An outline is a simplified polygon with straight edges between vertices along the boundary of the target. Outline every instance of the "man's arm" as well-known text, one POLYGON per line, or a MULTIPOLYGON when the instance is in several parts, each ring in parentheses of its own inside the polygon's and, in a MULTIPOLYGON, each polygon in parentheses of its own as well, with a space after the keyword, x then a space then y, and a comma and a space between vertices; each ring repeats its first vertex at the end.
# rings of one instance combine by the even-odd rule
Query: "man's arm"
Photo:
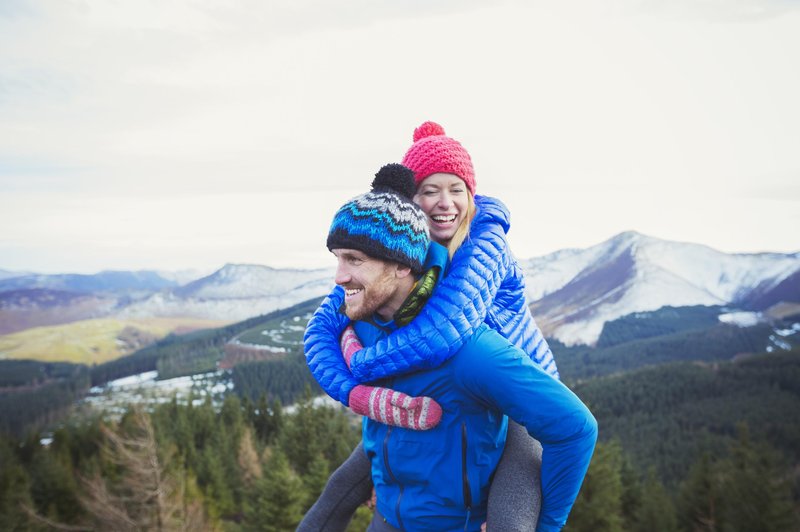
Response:
POLYGON ((560 382, 546 373, 521 351, 494 332, 485 328, 478 331, 472 341, 458 356, 468 355, 459 360, 457 376, 468 392, 474 394, 476 398, 503 412, 523 426, 543 447, 541 478, 543 502, 537 531, 561 530, 577 495, 590 462, 597 436, 597 423, 592 414, 576 395, 560 382))
POLYGON ((344 299, 344 290, 337 286, 325 299, 313 315, 307 326, 304 336, 304 350, 308 366, 317 381, 326 393, 346 406, 349 406, 349 396, 353 388, 359 384, 353 377, 344 360, 339 342, 340 335, 349 322, 348 318, 339 312, 344 299))

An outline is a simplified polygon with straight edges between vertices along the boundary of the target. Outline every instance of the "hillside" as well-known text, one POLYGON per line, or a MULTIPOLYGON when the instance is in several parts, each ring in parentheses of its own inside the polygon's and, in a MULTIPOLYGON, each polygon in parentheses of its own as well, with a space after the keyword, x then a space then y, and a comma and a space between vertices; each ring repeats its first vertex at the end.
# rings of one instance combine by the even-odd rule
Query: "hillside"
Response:
MULTIPOLYGON (((565 249, 544 256, 518 261, 527 285, 527 297, 533 313, 545 335, 568 345, 595 345, 608 322, 632 313, 653 311, 663 307, 710 306, 726 307, 729 311, 748 310, 771 316, 785 312, 786 305, 800 304, 800 254, 761 253, 751 254, 726 254, 699 244, 668 241, 627 231, 586 249, 565 249)), ((228 264, 208 275, 195 279, 192 272, 104 272, 94 275, 22 275, 0 280, 0 332, 14 332, 28 327, 101 317, 130 318, 192 318, 233 323, 326 295, 333 285, 334 268, 304 269, 280 269, 254 264, 228 264)))
POLYGON ((85 364, 97 364, 113 360, 132 353, 155 342, 171 333, 185 333, 193 330, 217 327, 225 322, 187 318, 168 318, 124 319, 102 318, 74 322, 62 325, 37 327, 14 333, 0 336, 0 358, 13 359, 27 359, 43 361, 60 361, 85 364))
POLYGON ((800 255, 768 253, 752 254, 726 254, 699 244, 666 241, 633 232, 625 232, 590 248, 573 250, 563 250, 544 256, 520 262, 527 280, 527 293, 533 313, 546 335, 556 338, 567 345, 594 344, 598 339, 606 322, 635 312, 652 311, 665 306, 721 305, 754 310, 764 310, 778 302, 800 302, 797 278, 800 269, 800 255))
POLYGON ((6 334, 40 326, 54 325, 107 316, 114 310, 118 301, 116 297, 101 293, 93 294, 43 288, 24 288, 0 292, 0 334, 6 334))
POLYGON ((746 423, 754 440, 778 449, 791 464, 800 465, 800 347, 788 352, 761 354, 738 361, 707 364, 693 362, 675 363, 587 381, 573 386, 574 391, 589 405, 599 422, 601 441, 618 439, 640 467, 655 465, 663 481, 674 485, 687 476, 688 468, 704 452, 719 454, 735 439, 737 424, 746 423))

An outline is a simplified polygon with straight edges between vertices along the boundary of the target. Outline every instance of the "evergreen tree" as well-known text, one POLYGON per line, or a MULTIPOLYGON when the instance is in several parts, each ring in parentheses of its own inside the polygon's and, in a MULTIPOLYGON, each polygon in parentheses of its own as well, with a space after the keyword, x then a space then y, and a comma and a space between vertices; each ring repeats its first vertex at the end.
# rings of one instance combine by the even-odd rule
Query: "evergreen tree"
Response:
POLYGON ((642 487, 638 471, 636 471, 627 455, 623 453, 620 471, 620 475, 622 486, 621 507, 622 515, 626 530, 638 530, 638 518, 643 496, 642 487))
POLYGON ((301 480, 291 469, 285 456, 281 451, 276 449, 267 463, 263 477, 257 481, 251 502, 248 506, 245 515, 245 524, 248 530, 267 532, 283 532, 295 530, 302 517, 302 507, 306 497, 301 480))
POLYGON ((282 411, 283 407, 278 399, 274 399, 270 405, 265 394, 261 394, 256 407, 257 411, 254 415, 254 427, 258 438, 261 442, 269 444, 273 442, 282 428, 282 411))
POLYGON ((302 476, 302 480, 307 497, 303 507, 303 512, 307 511, 315 502, 324 488, 330 475, 330 469, 328 463, 322 455, 317 455, 307 469, 306 474, 302 476))
POLYGON ((719 483, 715 469, 709 454, 705 452, 698 461, 694 463, 690 469, 687 479, 682 485, 680 491, 678 509, 679 524, 683 530, 691 532, 715 532, 721 530, 720 521, 720 513, 721 499, 719 483))
POLYGON ((225 397, 219 416, 223 429, 215 434, 214 445, 220 456, 225 474, 225 480, 233 499, 233 505, 224 512, 228 515, 239 517, 240 509, 243 496, 243 483, 241 479, 242 471, 240 467, 238 451, 242 435, 245 429, 244 422, 244 417, 240 400, 236 395, 231 394, 225 397))
POLYGON ((34 526, 24 508, 34 509, 34 505, 30 495, 30 480, 26 471, 19 461, 11 444, 4 439, 0 439, 0 530, 16 531, 29 530, 34 526))
POLYGON ((48 449, 41 448, 36 454, 29 469, 31 480, 31 495, 39 513, 52 521, 70 523, 76 522, 82 515, 81 507, 77 497, 78 488, 70 466, 62 462, 48 449))
POLYGON ((255 483, 262 475, 262 469, 260 460, 253 440, 252 431, 248 426, 244 431, 239 443, 238 458, 238 462, 241 472, 241 477, 244 490, 252 489, 255 483))
POLYGON ((603 532, 621 532, 623 528, 622 508, 621 457, 621 448, 618 441, 604 444, 599 443, 596 448, 590 466, 575 504, 571 511, 565 531, 586 532, 590 531, 603 532))
POLYGON ((323 439, 327 437, 326 431, 322 430, 325 426, 325 416, 320 414, 320 409, 313 408, 310 389, 306 388, 306 393, 303 401, 297 404, 294 414, 290 417, 280 433, 279 441, 280 447, 284 450, 292 468, 302 476, 308 472, 308 468, 318 456, 322 454, 325 443, 323 439), (297 445, 300 441, 303 445, 297 445))
POLYGON ((750 440, 749 431, 746 425, 740 425, 738 429, 738 440, 731 446, 730 457, 721 464, 726 472, 723 478, 723 488, 725 523, 723 530, 757 532, 777 532, 791 529, 798 524, 792 512, 791 488, 777 464, 777 458, 774 451, 764 446, 756 446, 750 440))
POLYGON ((209 511, 214 519, 237 514, 234 494, 230 488, 220 450, 212 445, 207 445, 200 456, 197 480, 208 502, 209 511))
POLYGON ((655 468, 650 468, 644 485, 642 502, 638 512, 634 527, 628 529, 638 532, 677 532, 677 519, 674 504, 656 475, 655 468))

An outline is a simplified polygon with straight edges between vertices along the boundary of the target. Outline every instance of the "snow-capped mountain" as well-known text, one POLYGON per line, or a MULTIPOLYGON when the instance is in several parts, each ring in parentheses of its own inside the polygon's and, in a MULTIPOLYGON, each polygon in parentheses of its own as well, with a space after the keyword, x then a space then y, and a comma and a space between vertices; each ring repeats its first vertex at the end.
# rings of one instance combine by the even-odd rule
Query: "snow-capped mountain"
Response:
MULTIPOLYGON (((597 245, 584 249, 564 249, 545 256, 519 261, 527 279, 527 294, 534 316, 546 335, 557 338, 567 344, 594 343, 600 335, 604 323, 632 313, 656 310, 664 306, 725 305, 734 310, 762 311, 787 302, 800 304, 800 253, 725 254, 700 244, 671 242, 632 232, 625 232, 597 245)), ((325 295, 332 289, 335 269, 277 269, 259 265, 228 264, 209 275, 183 284, 176 282, 178 278, 193 279, 191 272, 168 273, 160 272, 106 272, 93 276, 65 275, 43 276, 31 274, 0 280, 0 318, 14 330, 44 324, 111 315, 123 317, 180 317, 238 321, 325 295)), ((791 304, 785 312, 795 312, 791 304)))
POLYGON ((177 286, 177 283, 161 276, 154 271, 105 271, 95 274, 27 274, 19 276, 13 276, 0 280, 0 292, 24 289, 44 289, 86 293, 124 294, 152 292, 166 288, 177 286))
POLYGON ((0 335, 33 327, 68 323, 80 320, 105 317, 134 300, 146 297, 161 290, 179 286, 177 281, 153 271, 106 271, 95 274, 41 274, 26 272, 13 273, 0 270, 0 335))
POLYGON ((23 330, 33 327, 48 325, 54 325, 105 316, 111 313, 117 303, 117 298, 109 295, 81 293, 40 288, 30 288, 0 292, 0 335, 23 330))
POLYGON ((757 310, 781 300, 800 301, 797 278, 800 274, 800 254, 726 254, 703 245, 665 241, 634 232, 625 232, 591 248, 563 250, 541 257, 519 262, 525 272, 531 309, 544 332, 568 344, 582 343, 593 344, 599 336, 604 323, 630 313, 657 309, 663 306, 714 305, 729 305, 757 310))
POLYGON ((9 278, 18 277, 31 274, 28 272, 20 272, 0 269, 0 280, 9 278))
POLYGON ((290 306, 309 299, 327 294, 333 286, 334 268, 309 270, 291 269, 277 269, 259 265, 228 264, 219 270, 207 276, 180 287, 158 293, 129 305, 118 313, 123 317, 192 317, 234 321, 241 320, 290 306))

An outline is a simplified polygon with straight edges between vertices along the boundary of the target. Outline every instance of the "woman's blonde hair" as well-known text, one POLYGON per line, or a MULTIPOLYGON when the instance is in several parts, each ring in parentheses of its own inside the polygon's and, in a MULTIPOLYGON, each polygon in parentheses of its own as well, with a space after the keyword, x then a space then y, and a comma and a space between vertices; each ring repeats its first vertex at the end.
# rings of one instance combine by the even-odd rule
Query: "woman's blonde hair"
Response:
POLYGON ((457 229, 450 241, 447 247, 449 256, 451 259, 456 251, 469 236, 469 231, 471 223, 475 215, 476 211, 473 195, 469 190, 467 191, 468 201, 466 215, 457 229))

